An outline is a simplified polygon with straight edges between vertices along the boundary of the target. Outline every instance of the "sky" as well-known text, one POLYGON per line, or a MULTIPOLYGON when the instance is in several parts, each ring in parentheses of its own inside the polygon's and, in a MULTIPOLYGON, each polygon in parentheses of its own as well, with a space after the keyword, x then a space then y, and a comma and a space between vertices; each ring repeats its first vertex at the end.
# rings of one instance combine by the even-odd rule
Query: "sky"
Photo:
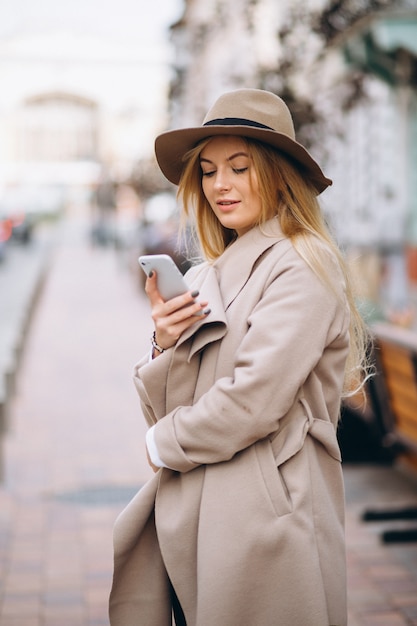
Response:
POLYGON ((19 36, 25 36, 35 33, 45 33, 52 30, 69 29, 78 34, 93 34, 107 37, 112 39, 140 41, 145 47, 160 38, 169 24, 180 16, 182 7, 182 0, 111 0, 72 0, 68 2, 56 2, 56 0, 0 0, 0 39, 19 36))
POLYGON ((111 110, 143 109, 144 118, 160 115, 170 75, 171 50, 168 39, 169 26, 182 16, 184 0, 68 0, 64 2, 53 0, 0 0, 0 111, 9 109, 28 96, 52 90, 74 91, 83 96, 98 100, 111 110))

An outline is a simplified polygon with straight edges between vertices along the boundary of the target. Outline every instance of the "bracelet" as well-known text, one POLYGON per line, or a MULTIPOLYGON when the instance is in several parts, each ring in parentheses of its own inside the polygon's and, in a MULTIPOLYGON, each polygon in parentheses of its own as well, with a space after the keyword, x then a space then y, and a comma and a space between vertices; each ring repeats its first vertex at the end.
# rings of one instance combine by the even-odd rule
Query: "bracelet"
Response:
POLYGON ((152 335, 151 340, 152 347, 158 351, 158 352, 162 353, 166 350, 165 349, 159 346, 156 341, 156 332, 154 331, 152 335))

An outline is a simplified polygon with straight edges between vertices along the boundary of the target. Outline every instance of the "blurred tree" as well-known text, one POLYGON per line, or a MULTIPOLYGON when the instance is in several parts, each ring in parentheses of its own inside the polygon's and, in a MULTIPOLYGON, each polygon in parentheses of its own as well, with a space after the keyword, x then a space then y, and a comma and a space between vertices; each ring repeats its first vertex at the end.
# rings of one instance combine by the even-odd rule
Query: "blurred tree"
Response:
MULTIPOLYGON (((260 68, 259 75, 259 87, 273 91, 282 97, 287 103, 293 116, 297 139, 308 148, 322 146, 323 133, 329 126, 328 103, 325 102, 326 95, 316 83, 312 89, 301 89, 297 78, 301 76, 308 82, 309 78, 306 74, 306 60, 318 60, 323 57, 328 49, 336 44, 338 38, 347 33, 352 27, 365 18, 369 19, 374 15, 386 9, 400 8, 406 4, 408 0, 331 0, 322 10, 311 11, 303 0, 296 0, 289 4, 286 15, 277 33, 282 52, 281 56, 274 67, 260 68)), ((349 110, 367 97, 366 83, 367 79, 364 69, 356 67, 351 67, 337 91, 338 108, 345 112, 349 110)), ((342 133, 342 128, 333 128, 332 133, 342 133)))
POLYGON ((337 37, 362 19, 387 8, 393 9, 403 5, 406 3, 396 0, 331 0, 324 9, 313 17, 312 26, 314 31, 319 33, 323 39, 326 45, 331 44, 337 37))
POLYGON ((174 190, 174 186, 165 179, 156 163, 155 159, 151 158, 152 159, 143 159, 138 162, 133 170, 129 181, 141 200, 146 200, 156 194, 174 190))

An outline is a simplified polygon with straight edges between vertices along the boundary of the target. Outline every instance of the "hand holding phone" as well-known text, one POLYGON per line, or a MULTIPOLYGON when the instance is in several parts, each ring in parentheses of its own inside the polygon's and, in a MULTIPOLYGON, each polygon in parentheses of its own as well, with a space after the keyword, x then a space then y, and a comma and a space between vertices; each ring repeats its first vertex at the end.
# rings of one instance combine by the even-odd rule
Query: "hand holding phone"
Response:
MULTIPOLYGON (((151 271, 156 271, 157 275, 157 287, 162 298, 166 301, 183 294, 190 290, 181 272, 171 257, 165 253, 158 255, 144 255, 139 257, 138 262, 148 277, 151 271)), ((211 311, 203 311, 201 310, 193 314, 199 316, 205 314, 211 311)))
POLYGON ((158 290, 165 302, 190 290, 189 289, 180 271, 171 257, 165 253, 158 255, 148 255, 140 256, 138 260, 140 265, 148 277, 151 271, 156 271, 157 275, 157 282, 158 290))
MULTIPOLYGON (((193 297, 199 293, 197 292, 183 299, 186 302, 176 310, 173 311, 174 316, 163 311, 156 319, 154 316, 155 327, 155 331, 158 332, 161 342, 156 351, 161 352, 175 344, 182 332, 198 321, 201 316, 206 316, 210 313, 210 309, 203 309, 207 302, 200 302, 198 311, 196 309, 196 303, 193 297), (189 315, 182 316, 178 319, 177 311, 187 308, 193 305, 193 312, 189 315)), ((159 255, 144 255, 139 257, 138 262, 147 276, 154 270, 156 273, 156 283, 153 287, 154 293, 155 287, 165 302, 184 294, 190 291, 188 286, 182 274, 170 256, 165 254, 159 255)))

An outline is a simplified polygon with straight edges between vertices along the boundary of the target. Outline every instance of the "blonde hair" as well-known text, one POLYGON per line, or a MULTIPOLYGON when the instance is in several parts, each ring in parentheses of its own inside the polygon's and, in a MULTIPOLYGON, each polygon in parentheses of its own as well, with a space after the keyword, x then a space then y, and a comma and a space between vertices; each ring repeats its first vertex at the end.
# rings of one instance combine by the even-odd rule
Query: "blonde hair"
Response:
MULTIPOLYGON (((257 177, 262 209, 257 221, 260 226, 273 217, 277 217, 284 235, 290 239, 298 253, 322 281, 333 289, 327 270, 329 257, 325 250, 329 251, 337 261, 345 280, 347 301, 350 309, 350 348, 346 366, 343 395, 351 395, 359 390, 369 375, 368 350, 369 339, 366 326, 357 308, 346 263, 325 222, 317 197, 317 192, 312 181, 303 175, 302 165, 296 164, 288 157, 271 146, 255 140, 240 137, 246 144, 257 177)), ((200 154, 212 138, 208 138, 200 143, 185 155, 183 173, 179 184, 178 195, 182 200, 184 221, 193 215, 195 229, 202 252, 207 260, 212 261, 221 255, 229 243, 236 238, 236 233, 232 230, 225 228, 218 220, 204 195, 202 188, 202 171, 200 165, 200 154)))

